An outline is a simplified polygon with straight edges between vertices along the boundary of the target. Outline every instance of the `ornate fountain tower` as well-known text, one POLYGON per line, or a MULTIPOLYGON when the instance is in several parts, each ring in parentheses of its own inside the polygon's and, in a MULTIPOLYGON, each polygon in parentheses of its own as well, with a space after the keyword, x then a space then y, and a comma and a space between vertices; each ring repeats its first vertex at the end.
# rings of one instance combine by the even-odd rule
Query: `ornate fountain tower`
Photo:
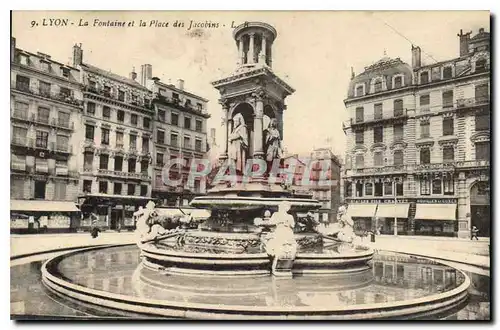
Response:
POLYGON ((234 73, 229 77, 212 82, 212 85, 221 93, 220 103, 223 110, 225 128, 224 151, 220 158, 225 161, 230 153, 231 144, 230 136, 234 129, 234 119, 238 116, 243 118, 246 129, 248 145, 244 158, 248 159, 253 158, 261 159, 266 158, 266 152, 264 140, 264 132, 269 124, 270 120, 275 119, 281 140, 283 136, 283 112, 286 108, 284 101, 287 96, 296 91, 276 75, 272 70, 272 47, 277 35, 276 30, 271 25, 260 22, 246 22, 235 28, 233 34, 238 50, 237 67, 234 73))

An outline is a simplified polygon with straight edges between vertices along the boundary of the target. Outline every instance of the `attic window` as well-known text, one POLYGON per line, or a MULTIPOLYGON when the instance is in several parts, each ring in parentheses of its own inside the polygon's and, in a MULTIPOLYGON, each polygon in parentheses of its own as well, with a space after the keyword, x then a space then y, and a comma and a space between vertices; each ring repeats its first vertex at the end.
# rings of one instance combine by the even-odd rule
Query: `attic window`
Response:
POLYGON ((364 92, 364 86, 362 85, 360 85, 357 87, 356 88, 355 96, 360 97, 358 96, 363 96, 364 92))
POLYGON ((476 66, 475 71, 478 72, 485 71, 486 69, 486 60, 484 59, 478 59, 476 62, 476 66))
POLYGON ((374 92, 378 92, 382 91, 382 82, 383 81, 379 80, 375 82, 374 87, 374 92))
POLYGON ((443 68, 443 79, 447 79, 452 78, 452 68, 450 66, 443 68))
POLYGON ((428 83, 429 81, 429 72, 425 71, 427 72, 421 72, 420 77, 420 83, 423 84, 428 83))
POLYGON ((400 88, 404 85, 403 84, 402 76, 398 76, 394 78, 394 88, 400 88))
POLYGON ((19 55, 19 63, 22 65, 28 65, 29 61, 29 57, 23 54, 19 55))
POLYGON ((62 73, 63 77, 68 78, 69 78, 70 72, 71 71, 67 68, 62 68, 62 73))

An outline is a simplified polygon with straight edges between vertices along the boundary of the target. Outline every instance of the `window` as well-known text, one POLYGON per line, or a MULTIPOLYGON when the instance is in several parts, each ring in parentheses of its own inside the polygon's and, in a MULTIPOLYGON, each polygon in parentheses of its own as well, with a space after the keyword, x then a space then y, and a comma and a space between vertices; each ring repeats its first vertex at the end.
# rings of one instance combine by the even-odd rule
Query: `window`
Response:
POLYGON ((395 100, 394 103, 394 117, 404 116, 403 104, 403 100, 395 100))
POLYGON ((71 95, 71 90, 67 88, 61 87, 60 88, 60 95, 63 97, 70 97, 71 95))
POLYGON ((18 75, 16 77, 16 89, 27 92, 29 92, 30 88, 30 78, 18 75))
POLYGON ((70 70, 66 68, 62 68, 62 73, 63 77, 68 78, 69 78, 70 74, 70 70))
POLYGON ((443 79, 447 79, 452 78, 452 67, 448 66, 448 67, 443 68, 443 79))
POLYGON ((56 150, 63 151, 68 151, 69 141, 69 137, 67 136, 61 135, 57 135, 56 138, 56 150))
POLYGON ((86 193, 91 193, 92 184, 92 180, 84 180, 83 183, 83 192, 86 193))
POLYGON ((476 85, 475 88, 475 98, 476 102, 484 102, 489 100, 489 91, 488 84, 483 84, 481 85, 476 85))
POLYGON ((36 131, 36 147, 39 148, 47 148, 48 140, 48 132, 42 131, 36 131))
POLYGON ((91 152, 85 152, 84 155, 84 170, 88 171, 92 171, 94 158, 94 154, 91 152))
POLYGON ((89 86, 90 90, 96 91, 97 89, 97 85, 96 81, 92 80, 89 80, 89 86))
POLYGON ((202 141, 200 139, 196 139, 195 142, 195 151, 201 152, 202 150, 202 141))
POLYGON ((191 118, 188 117, 184 117, 184 128, 189 129, 191 129, 191 118))
POLYGON ((46 82, 40 81, 39 82, 39 93, 40 95, 50 97, 51 84, 46 82))
POLYGON ((404 191, 403 182, 402 180, 399 180, 395 182, 396 192, 396 196, 402 196, 404 195, 404 191))
POLYGON ((442 93, 443 103, 443 108, 453 107, 453 91, 446 91, 442 93))
POLYGON ((358 96, 363 96, 364 94, 364 87, 365 86, 361 85, 357 87, 356 86, 356 91, 355 96, 360 97, 358 96))
POLYGON ((141 185, 140 188, 140 196, 147 196, 148 192, 148 186, 146 185, 141 185))
POLYGON ((475 130, 478 131, 486 130, 490 130, 490 116, 487 114, 479 114, 475 115, 475 130))
POLYGON ((171 124, 174 125, 178 126, 178 115, 174 113, 171 113, 171 124))
POLYGON ((147 160, 142 160, 140 164, 141 164, 141 173, 146 174, 147 174, 149 166, 149 161, 147 160))
POLYGON ((356 197, 363 197, 363 184, 361 182, 357 182, 355 186, 356 189, 355 194, 356 192, 356 197))
POLYGON ((121 90, 119 90, 118 93, 118 100, 123 102, 124 100, 125 102, 125 92, 121 90))
POLYGON ((202 111, 203 110, 203 106, 202 103, 196 103, 197 109, 198 111, 202 111))
POLYGON ((46 182, 44 181, 35 181, 34 188, 34 198, 37 199, 45 199, 46 197, 46 182))
POLYGON ((13 112, 14 117, 26 119, 28 118, 29 106, 27 103, 17 102, 16 100, 15 104, 14 113, 13 112))
POLYGON ((191 142, 190 137, 186 136, 183 139, 183 146, 184 148, 191 149, 192 147, 190 142, 190 140, 191 142))
POLYGON ((164 144, 165 142, 165 132, 162 130, 157 130, 157 143, 164 144))
POLYGON ((487 68, 487 64, 486 59, 479 59, 476 61, 475 70, 477 72, 485 71, 487 68))
POLYGON ((25 55, 19 55, 19 63, 23 65, 28 65, 29 61, 29 57, 25 55))
POLYGON ((118 131, 117 130, 115 135, 116 137, 116 148, 122 148, 124 147, 123 138, 123 132, 118 131))
POLYGON ((178 138, 177 134, 171 134, 170 138, 171 142, 170 145, 173 146, 177 147, 178 145, 178 138))
POLYGON ((96 104, 91 102, 87 102, 87 114, 94 115, 95 115, 96 104))
POLYGON ((374 91, 375 93, 378 92, 382 91, 382 82, 383 81, 379 80, 375 82, 374 85, 374 91))
POLYGON ((99 181, 99 193, 107 194, 108 190, 108 182, 106 181, 99 181))
POLYGON ((66 198, 66 184, 63 182, 55 182, 54 185, 54 200, 65 200, 66 198))
POLYGON ((137 136, 133 134, 130 134, 129 137, 129 149, 132 150, 136 150, 136 144, 137 136))
POLYGON ((146 117, 144 117, 143 120, 143 127, 147 129, 151 128, 150 127, 150 118, 146 117))
POLYGON ((394 141, 400 141, 404 139, 404 128, 403 124, 394 124, 393 127, 393 131, 394 141))
POLYGON ((421 95, 420 98, 420 107, 422 108, 421 111, 424 112, 428 111, 430 110, 429 106, 430 102, 430 95, 428 94, 426 95, 421 95))
POLYGON ((12 129, 13 138, 13 142, 20 145, 25 145, 26 143, 26 141, 28 130, 27 128, 17 127, 14 126, 12 129))
POLYGON ((363 122, 364 120, 364 108, 362 107, 358 107, 357 109, 356 107, 356 112, 355 117, 356 123, 363 122))
POLYGON ((41 66, 41 68, 43 71, 50 72, 50 63, 46 62, 45 60, 41 60, 40 62, 41 66))
POLYGON ((443 163, 447 163, 454 162, 454 147, 450 146, 447 146, 443 148, 443 163))
POLYGON ((383 117, 383 107, 382 103, 379 103, 374 105, 374 118, 375 120, 382 119, 383 117))
POLYGON ((123 157, 121 156, 115 156, 114 166, 114 170, 116 171, 120 171, 121 173, 123 166, 123 157))
POLYGON ((109 145, 109 133, 110 133, 109 129, 103 128, 101 128, 101 144, 105 145, 109 145))
POLYGON ((442 123, 443 127, 443 136, 447 136, 455 134, 454 133, 454 119, 452 118, 444 118, 442 123))
POLYGON ((374 195, 373 194, 373 184, 371 183, 365 183, 365 195, 370 196, 374 195))
POLYGON ((48 108, 42 107, 38 107, 37 116, 37 121, 44 123, 49 123, 50 111, 50 109, 48 108))
POLYGON ((109 86, 104 86, 103 91, 103 95, 107 97, 110 97, 111 95, 111 87, 109 86))
POLYGON ((108 169, 108 162, 109 158, 108 155, 102 154, 100 156, 100 160, 99 169, 106 170, 108 169))
POLYGON ((135 114, 131 114, 130 118, 131 122, 131 126, 132 125, 136 126, 138 121, 138 116, 135 114))
POLYGON ((376 197, 381 197, 383 194, 383 183, 379 181, 377 182, 375 182, 374 187, 375 188, 374 191, 376 197))
POLYGON ((202 132, 202 121, 200 120, 196 120, 195 125, 195 130, 199 132, 202 132))
POLYGON ((69 127, 70 115, 69 113, 59 111, 58 114, 58 125, 64 127, 69 127))
POLYGON ((430 192, 431 182, 429 177, 425 177, 420 180, 420 194, 423 195, 430 195, 430 192))
POLYGON ((478 160, 485 160, 489 161, 490 159, 490 143, 488 142, 478 142, 476 143, 475 144, 475 159, 478 160))
POLYGON ((356 144, 364 144, 364 131, 362 130, 360 130, 355 132, 355 140, 356 144))
POLYGON ((136 159, 134 158, 129 158, 128 161, 128 172, 131 173, 135 173, 136 169, 136 159))
POLYGON ((185 107, 190 108, 191 108, 191 106, 192 104, 190 99, 186 99, 185 103, 185 107))
POLYGON ((350 182, 346 182, 344 186, 345 194, 346 197, 351 197, 352 189, 352 183, 350 182))
POLYGON ((122 122, 123 124, 124 120, 125 114, 123 110, 118 110, 117 113, 117 120, 118 122, 122 122))
POLYGON ((403 85, 402 80, 402 76, 398 76, 394 78, 394 88, 401 88, 403 85))
POLYGON ((428 122, 421 122, 420 125, 420 138, 426 138, 430 137, 430 123, 428 122))
POLYGON ((157 166, 163 166, 164 164, 164 154, 162 153, 156 153, 156 162, 157 166))
POLYGON ((143 136, 142 139, 142 152, 144 153, 148 153, 149 151, 149 138, 143 136))
POLYGON ((133 184, 128 184, 127 189, 127 194, 130 195, 134 195, 135 193, 135 185, 133 184))
POLYGON ((452 175, 447 175, 449 176, 445 176, 443 180, 443 187, 444 195, 454 195, 454 179, 452 175))
POLYGON ((442 180, 440 178, 436 178, 432 180, 432 194, 442 194, 442 180))
POLYGON ((376 126, 373 128, 374 136, 374 143, 379 143, 383 142, 383 127, 381 126, 376 126))
POLYGON ((165 122, 165 118, 166 114, 165 111, 162 110, 158 110, 158 120, 162 122, 165 122))
POLYGON ((389 181, 390 182, 384 182, 384 195, 392 195, 393 193, 393 183, 389 181))
POLYGON ((379 167, 384 165, 383 153, 381 152, 375 152, 374 155, 374 166, 379 167))
POLYGON ((117 195, 121 195, 122 193, 122 183, 114 183, 113 192, 113 194, 117 195))
POLYGON ((404 154, 402 150, 396 150, 395 152, 394 150, 393 163, 395 165, 403 165, 404 161, 404 154))
POLYGON ((362 155, 356 155, 356 167, 359 168, 364 168, 364 156, 362 155))
POLYGON ((427 72, 421 72, 420 77, 420 83, 423 84, 428 83, 429 81, 429 72, 425 71, 427 72))
POLYGON ((110 107, 106 106, 103 106, 103 118, 108 119, 111 117, 111 111, 110 107))
POLYGON ((172 93, 172 98, 175 100, 179 100, 179 94, 177 93, 172 93))
POLYGON ((420 164, 430 164, 430 149, 428 148, 424 148, 420 149, 420 164))

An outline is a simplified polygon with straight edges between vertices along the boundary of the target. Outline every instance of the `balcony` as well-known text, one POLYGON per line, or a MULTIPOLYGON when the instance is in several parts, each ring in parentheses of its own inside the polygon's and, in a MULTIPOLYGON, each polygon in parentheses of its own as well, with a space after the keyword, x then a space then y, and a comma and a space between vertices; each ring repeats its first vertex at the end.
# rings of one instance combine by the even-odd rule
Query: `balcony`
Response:
POLYGON ((394 116, 392 117, 380 117, 368 119, 366 118, 357 118, 355 119, 351 118, 351 119, 344 122, 343 123, 343 128, 344 130, 349 127, 354 127, 372 124, 385 122, 389 122, 396 121, 407 118, 407 109, 401 109, 399 110, 394 110, 394 116))
POLYGON ((457 109, 461 109, 480 106, 484 105, 488 105, 490 102, 490 97, 488 96, 477 96, 479 97, 457 99, 457 109))
POLYGON ((17 83, 15 89, 22 92, 31 94, 40 97, 56 101, 65 103, 79 107, 83 105, 83 101, 77 99, 70 94, 62 93, 52 93, 49 91, 42 91, 34 89, 29 87, 29 85, 17 83))
POLYGON ((404 173, 408 171, 410 166, 406 165, 391 165, 389 166, 378 167, 364 168, 354 169, 352 170, 353 174, 360 175, 372 175, 385 174, 404 173))
POLYGON ((23 120, 26 120, 26 122, 29 118, 29 116, 27 112, 19 110, 14 110, 12 113, 12 118, 23 120))
POLYGON ((28 146, 28 142, 29 140, 25 137, 18 137, 14 136, 11 141, 11 144, 14 145, 27 147, 28 146))
POLYGON ((24 162, 13 162, 15 161, 11 162, 11 170, 17 171, 26 172, 27 168, 26 163, 24 162))
POLYGON ((460 169, 469 168, 489 168, 490 166, 490 161, 488 160, 472 160, 468 161, 461 161, 455 162, 455 167, 460 169))
POLYGON ((186 110, 193 113, 204 115, 208 115, 207 111, 202 107, 201 109, 198 107, 193 107, 193 105, 188 102, 181 102, 181 100, 177 98, 169 98, 165 96, 158 93, 154 97, 153 101, 161 102, 161 103, 169 105, 182 110, 186 110))
POLYGON ((456 168, 454 163, 432 163, 430 164, 419 164, 415 165, 414 171, 417 172, 425 172, 448 171, 452 171, 456 168))
POLYGON ((51 142, 50 145, 50 150, 60 153, 72 153, 72 147, 71 145, 58 143, 51 142))
POLYGON ((58 119, 53 118, 51 122, 51 125, 59 128, 62 128, 70 130, 74 130, 74 122, 70 122, 69 120, 65 120, 61 118, 56 118, 58 119))

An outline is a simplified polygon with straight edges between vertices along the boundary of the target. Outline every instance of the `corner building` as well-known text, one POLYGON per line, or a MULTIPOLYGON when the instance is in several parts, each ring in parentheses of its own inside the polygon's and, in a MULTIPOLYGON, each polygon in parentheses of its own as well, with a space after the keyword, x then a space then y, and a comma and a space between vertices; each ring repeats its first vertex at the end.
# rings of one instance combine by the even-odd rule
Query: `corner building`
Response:
POLYGON ((343 176, 344 198, 349 204, 349 212, 359 230, 370 230, 379 229, 382 234, 407 235, 425 235, 469 237, 472 226, 478 226, 480 236, 490 236, 489 190, 490 155, 490 34, 482 29, 471 39, 471 32, 459 34, 459 57, 442 62, 425 65, 421 64, 421 48, 412 46, 412 66, 397 59, 383 58, 357 76, 353 74, 348 89, 348 97, 344 102, 350 118, 343 126, 347 138, 346 169, 343 176))

